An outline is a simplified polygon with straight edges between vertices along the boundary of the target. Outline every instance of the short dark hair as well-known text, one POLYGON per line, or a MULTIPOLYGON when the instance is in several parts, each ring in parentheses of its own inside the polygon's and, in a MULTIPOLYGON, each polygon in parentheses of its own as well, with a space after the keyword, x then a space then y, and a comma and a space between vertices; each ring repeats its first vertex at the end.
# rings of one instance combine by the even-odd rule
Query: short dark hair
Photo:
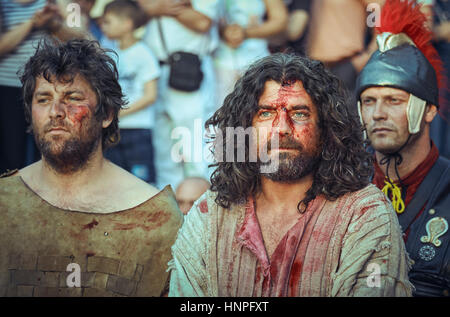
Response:
POLYGON ((146 15, 137 2, 130 0, 114 0, 106 5, 104 8, 104 14, 108 13, 112 13, 118 16, 128 18, 132 20, 135 28, 137 28, 145 24, 146 19, 146 15))
MULTIPOLYGON (((300 80, 303 84, 304 88, 317 108, 319 118, 320 140, 321 147, 316 169, 313 172, 314 178, 312 186, 307 192, 305 198, 298 203, 299 211, 304 210, 308 204, 318 195, 323 195, 328 199, 333 200, 346 193, 358 190, 368 185, 373 172, 372 157, 365 149, 363 137, 363 128, 358 117, 349 107, 349 99, 338 78, 326 69, 321 62, 312 60, 298 55, 278 53, 259 60, 252 64, 241 78, 236 83, 233 91, 225 99, 223 104, 205 124, 206 129, 211 125, 220 130, 224 140, 228 139, 226 127, 250 127, 254 116, 259 109, 258 102, 267 81, 273 80, 282 85, 300 80)), ((260 170, 258 165, 248 161, 249 145, 246 141, 246 162, 217 162, 211 165, 217 167, 211 177, 211 190, 217 192, 216 203, 225 208, 244 202, 248 196, 258 194, 261 189, 260 170)), ((227 142, 223 142, 222 151, 226 153, 227 142)), ((217 140, 216 146, 220 146, 217 140)))
POLYGON ((118 114, 121 108, 126 104, 118 78, 118 71, 115 62, 107 53, 115 53, 111 50, 102 49, 97 41, 93 41, 81 39, 75 39, 64 43, 47 38, 39 42, 36 52, 25 65, 22 71, 21 78, 26 121, 30 124, 28 131, 32 131, 32 124, 31 112, 33 95, 35 90, 37 78, 41 76, 50 82, 55 79, 61 82, 72 82, 76 75, 82 76, 90 85, 97 97, 97 103, 95 114, 98 120, 103 120, 112 115, 113 119, 110 125, 102 131, 102 146, 104 150, 118 142, 120 138, 118 123, 118 114))

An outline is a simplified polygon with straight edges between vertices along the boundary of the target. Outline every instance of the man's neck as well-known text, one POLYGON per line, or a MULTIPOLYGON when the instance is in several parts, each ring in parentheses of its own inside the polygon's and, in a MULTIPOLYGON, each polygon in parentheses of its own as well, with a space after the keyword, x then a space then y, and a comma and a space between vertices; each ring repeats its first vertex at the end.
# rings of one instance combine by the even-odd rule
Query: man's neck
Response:
POLYGON ((121 37, 118 41, 120 49, 123 50, 124 50, 130 47, 136 43, 137 41, 137 40, 132 32, 128 33, 127 33, 121 37))
MULTIPOLYGON (((416 169, 416 167, 424 161, 430 152, 431 148, 431 143, 429 137, 425 138, 422 137, 411 143, 411 145, 405 147, 400 153, 402 160, 401 164, 397 165, 398 173, 401 179, 416 169)), ((389 177, 394 181, 398 179, 395 169, 395 158, 391 158, 389 165, 389 177)), ((380 162, 386 155, 376 151, 375 153, 377 162, 380 167, 386 175, 386 164, 382 165, 381 166, 380 162)))
POLYGON ((293 215, 298 215, 297 206, 300 200, 301 200, 305 197, 306 193, 312 185, 313 181, 313 177, 311 173, 310 175, 306 176, 294 183, 288 183, 276 182, 264 177, 261 180, 262 189, 260 194, 255 198, 258 206, 265 206, 264 210, 269 210, 272 215, 289 213, 293 215))
POLYGON ((101 147, 98 147, 92 154, 87 163, 78 171, 71 173, 61 173, 52 168, 46 161, 44 157, 37 167, 36 171, 42 185, 47 188, 51 188, 60 193, 80 193, 92 187, 90 186, 95 186, 95 180, 99 179, 104 170, 104 160, 101 147))

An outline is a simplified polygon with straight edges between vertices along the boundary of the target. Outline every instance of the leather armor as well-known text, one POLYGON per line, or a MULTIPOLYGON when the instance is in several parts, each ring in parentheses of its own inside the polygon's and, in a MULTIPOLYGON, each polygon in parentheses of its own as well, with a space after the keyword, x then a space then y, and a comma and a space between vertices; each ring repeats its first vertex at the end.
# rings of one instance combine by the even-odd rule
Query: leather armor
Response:
POLYGON ((171 248, 183 219, 176 202, 172 191, 169 186, 142 204, 130 209, 109 213, 90 213, 65 210, 52 206, 28 188, 18 175, 0 179, 0 296, 159 296, 166 290, 168 278, 167 264, 171 257, 171 248), (70 287, 67 277, 73 272, 67 268, 70 263, 79 264, 81 283, 79 287, 70 287))
MULTIPOLYGON (((447 225, 450 221, 450 170, 448 167, 446 175, 441 176, 441 181, 437 184, 426 204, 424 211, 411 225, 406 247, 410 257, 415 262, 409 274, 410 280, 416 288, 413 296, 450 296, 450 232, 447 225)), ((445 160, 448 166, 450 166, 450 161, 445 160)))

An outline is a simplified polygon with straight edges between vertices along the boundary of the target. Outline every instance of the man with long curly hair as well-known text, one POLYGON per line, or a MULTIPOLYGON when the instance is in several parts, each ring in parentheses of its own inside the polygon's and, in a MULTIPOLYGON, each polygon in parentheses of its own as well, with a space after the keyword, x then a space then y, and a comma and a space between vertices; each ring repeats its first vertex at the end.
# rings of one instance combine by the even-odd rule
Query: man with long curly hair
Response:
POLYGON ((194 205, 186 217, 172 250, 170 296, 407 296, 411 294, 411 286, 407 276, 409 264, 398 223, 389 201, 370 181, 372 162, 364 147, 362 129, 357 117, 350 113, 338 79, 317 62, 296 55, 276 54, 255 62, 237 83, 232 93, 226 97, 223 105, 205 124, 215 127, 214 148, 215 157, 220 158, 219 152, 229 154, 230 148, 237 153, 243 145, 248 150, 243 161, 216 159, 216 169, 211 178, 212 186, 194 205), (232 128, 255 129, 244 142, 228 142, 238 138, 232 128), (251 144, 255 144, 258 160, 251 161, 251 144), (277 161, 276 170, 265 169, 270 161, 277 161))

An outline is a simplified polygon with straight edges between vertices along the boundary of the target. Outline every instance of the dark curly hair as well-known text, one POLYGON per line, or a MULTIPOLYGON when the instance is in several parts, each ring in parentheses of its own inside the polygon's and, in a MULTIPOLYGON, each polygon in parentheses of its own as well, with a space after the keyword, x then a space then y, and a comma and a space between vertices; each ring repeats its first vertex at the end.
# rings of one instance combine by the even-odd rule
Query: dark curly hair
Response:
POLYGON ((54 79, 63 82, 72 82, 76 75, 81 75, 91 86, 96 95, 98 103, 95 112, 96 120, 104 120, 112 114, 113 119, 110 125, 102 131, 102 146, 103 150, 117 143, 120 138, 118 123, 118 114, 120 110, 126 103, 120 86, 118 82, 118 73, 115 61, 107 54, 114 51, 102 49, 97 41, 93 41, 81 39, 76 39, 63 43, 49 38, 45 38, 39 42, 36 52, 28 61, 21 72, 22 91, 24 100, 25 116, 29 126, 27 131, 32 132, 31 116, 32 101, 37 78, 41 76, 50 82, 54 79))
MULTIPOLYGON (((242 77, 236 83, 233 92, 226 97, 223 104, 205 124, 206 129, 211 126, 220 131, 225 140, 231 137, 226 135, 226 127, 250 127, 254 116, 258 110, 258 101, 263 92, 266 81, 273 80, 280 84, 291 83, 300 80, 318 111, 321 138, 320 142, 321 146, 319 160, 313 173, 313 184, 306 194, 305 198, 298 203, 298 211, 303 212, 311 201, 318 195, 323 194, 328 200, 333 200, 346 193, 358 190, 369 184, 373 171, 372 158, 365 148, 365 142, 363 138, 363 128, 356 113, 350 110, 347 94, 337 77, 326 70, 321 62, 312 60, 298 55, 278 53, 259 60, 252 64, 242 77)), ((261 175, 258 164, 248 161, 248 139, 245 143, 246 162, 223 162, 217 161, 209 167, 217 167, 211 177, 211 190, 217 192, 216 203, 224 208, 229 208, 233 204, 242 204, 250 195, 255 196, 261 189, 261 175)), ((220 143, 212 134, 210 141, 213 145, 212 153, 216 152, 213 147, 220 145, 220 150, 225 153, 226 142, 220 143)))

